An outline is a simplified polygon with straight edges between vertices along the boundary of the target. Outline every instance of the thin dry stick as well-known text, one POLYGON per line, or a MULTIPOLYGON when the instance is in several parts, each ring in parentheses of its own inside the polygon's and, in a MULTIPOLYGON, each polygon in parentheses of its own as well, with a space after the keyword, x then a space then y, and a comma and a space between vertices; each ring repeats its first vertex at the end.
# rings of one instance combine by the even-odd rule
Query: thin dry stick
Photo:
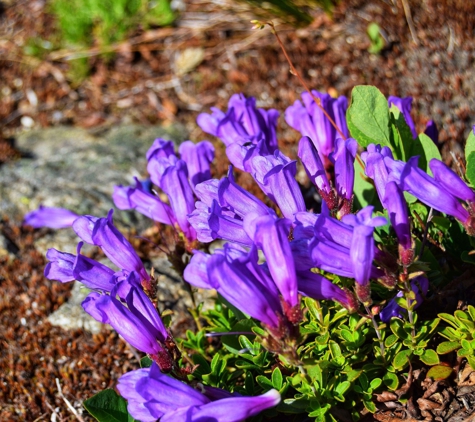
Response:
POLYGON ((60 396, 66 404, 68 408, 80 422, 85 422, 83 418, 81 416, 68 400, 67 400, 62 391, 60 383, 58 378, 55 378, 57 389, 58 387, 58 392, 60 396))
POLYGON ((412 17, 411 11, 408 3, 407 0, 401 0, 403 5, 404 13, 405 11, 406 20, 408 24, 413 40, 416 45, 419 45, 418 37, 417 36, 413 22, 412 17))
MULTIPOLYGON (((312 92, 293 64, 275 28, 275 27, 272 21, 266 23, 271 27, 272 32, 275 36, 279 45, 280 46, 287 61, 291 69, 291 73, 297 77, 299 81, 305 89, 310 95, 320 109, 341 137, 342 139, 346 139, 346 137, 340 129, 332 118, 323 107, 319 98, 316 97, 312 92)), ((363 169, 365 168, 364 164, 357 153, 356 159, 360 165, 363 169)))

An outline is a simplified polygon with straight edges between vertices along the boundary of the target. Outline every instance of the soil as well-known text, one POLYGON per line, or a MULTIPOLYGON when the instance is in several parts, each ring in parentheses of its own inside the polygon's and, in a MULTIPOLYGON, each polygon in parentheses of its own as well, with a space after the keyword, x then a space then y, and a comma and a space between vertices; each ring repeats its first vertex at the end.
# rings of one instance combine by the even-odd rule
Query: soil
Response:
MULTIPOLYGON (((69 72, 73 50, 51 51, 41 57, 27 56, 25 48, 31 38, 46 40, 53 36, 54 20, 44 0, 8 0, 0 4, 0 163, 18 159, 23 152, 15 149, 14 136, 23 129, 66 124, 98 129, 124 122, 167 125, 177 121, 186 124, 192 140, 207 138, 195 123, 196 115, 214 105, 224 109, 230 96, 237 92, 258 97, 258 105, 283 110, 295 101, 304 89, 290 72, 275 38, 268 29, 253 31, 248 21, 255 19, 255 11, 244 3, 189 0, 174 28, 139 30, 122 43, 112 46, 115 54, 102 57, 98 45, 82 52, 89 57, 90 75, 83 81, 70 79, 69 72), (204 60, 188 73, 181 74, 177 53, 191 47, 201 47, 204 54, 204 60)), ((386 95, 414 96, 413 117, 420 132, 429 119, 434 119, 440 130, 440 145, 445 161, 452 165, 453 155, 461 156, 464 142, 475 119, 475 3, 465 0, 408 0, 416 33, 413 38, 400 0, 341 0, 331 18, 320 10, 311 11, 314 21, 309 27, 296 29, 282 22, 276 27, 297 69, 312 88, 349 96, 354 84, 374 84, 386 95), (369 54, 366 29, 369 22, 378 22, 387 45, 378 56, 369 54)), ((107 331, 95 336, 81 331, 67 332, 49 325, 45 318, 67 299, 70 287, 46 280, 42 275, 45 259, 34 249, 34 239, 41 234, 2 220, 0 232, 14 243, 18 251, 14 259, 0 258, 0 421, 93 420, 86 413, 75 415, 68 407, 66 400, 80 413, 82 401, 102 389, 113 386, 120 375, 138 366, 138 356, 112 332, 107 331)), ((374 416, 366 415, 364 421, 435 420, 463 421, 473 419, 475 375, 460 362, 453 362, 458 377, 446 383, 424 384, 423 373, 414 371, 412 383, 407 388, 411 398, 406 406, 393 405, 395 397, 382 397, 381 408, 374 416)), ((294 157, 298 136, 280 119, 281 146, 284 152, 294 157)), ((217 177, 226 171, 226 161, 218 154, 217 177)))

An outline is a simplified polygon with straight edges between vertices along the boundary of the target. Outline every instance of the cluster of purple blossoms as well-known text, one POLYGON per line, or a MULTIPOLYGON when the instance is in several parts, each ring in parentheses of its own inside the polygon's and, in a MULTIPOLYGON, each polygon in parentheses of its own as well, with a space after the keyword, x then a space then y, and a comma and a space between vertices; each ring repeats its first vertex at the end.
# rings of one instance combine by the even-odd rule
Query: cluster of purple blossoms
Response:
POLYGON ((179 150, 180 158, 175 154, 173 142, 162 139, 156 139, 146 155, 148 162, 147 169, 149 173, 151 182, 165 193, 170 203, 165 203, 160 197, 146 189, 140 181, 136 180, 136 187, 130 187, 116 186, 112 197, 116 206, 121 210, 134 209, 157 222, 173 226, 183 235, 186 243, 191 245, 196 239, 196 233, 187 218, 194 210, 195 197, 193 192, 197 184, 201 183, 211 177, 210 164, 214 158, 214 148, 210 142, 206 141, 195 143, 188 141, 181 144, 179 150))
MULTIPOLYGON (((286 122, 302 133, 297 154, 309 178, 323 199, 320 215, 307 211, 301 190, 296 180, 297 162, 285 156, 277 147, 277 111, 257 109, 255 98, 233 95, 226 113, 216 109, 197 118, 200 128, 224 141, 231 166, 227 175, 219 180, 211 178, 210 165, 214 157, 214 147, 208 142, 183 142, 176 156, 171 141, 157 139, 147 153, 150 181, 167 196, 168 202, 137 180, 135 187, 115 187, 113 198, 118 209, 135 209, 155 221, 175 227, 193 255, 183 274, 185 280, 195 287, 215 290, 231 304, 262 324, 274 341, 265 343, 273 352, 284 353, 286 342, 296 339, 301 318, 301 296, 337 301, 351 312, 372 303, 370 281, 375 280, 393 289, 398 278, 398 262, 388 263, 388 255, 375 244, 374 229, 388 223, 385 217, 373 215, 372 205, 352 213, 355 156, 359 145, 349 136, 344 116, 348 105, 345 97, 334 99, 326 94, 311 93, 320 99, 320 108, 307 92, 286 111, 286 122), (233 174, 235 168, 249 173, 269 200, 267 204, 237 184, 233 174), (227 242, 210 255, 197 248, 218 238, 227 242), (325 276, 325 272, 343 279, 338 285, 325 276), (337 130, 330 123, 321 108, 336 122, 337 130)), ((51 249, 46 256, 50 261, 45 270, 46 277, 64 282, 78 280, 93 290, 83 303, 84 309, 97 320, 111 325, 127 342, 152 357, 153 367, 131 372, 120 379, 118 389, 127 400, 130 415, 143 421, 201 420, 238 421, 279 403, 280 395, 274 389, 259 397, 246 397, 207 387, 200 392, 163 373, 176 373, 177 351, 170 333, 164 325, 154 303, 154 282, 130 244, 112 223, 112 210, 107 218, 83 216, 53 208, 52 213, 58 216, 56 227, 72 226, 83 241, 100 247, 118 271, 80 254, 82 241, 74 255, 51 249)), ((458 219, 471 234, 474 230, 475 193, 439 159, 429 163, 433 178, 417 167, 417 156, 405 162, 394 160, 391 149, 371 144, 361 155, 367 177, 373 180, 381 204, 387 211, 399 245, 399 262, 405 270, 414 260, 414 245, 404 190, 431 207, 458 219)), ((415 138, 417 133, 410 115, 412 99, 389 97, 389 103, 399 107, 415 138)), ((406 285, 415 293, 416 307, 421 304, 429 286, 427 278, 419 276, 406 285)), ((379 315, 384 322, 405 312, 393 298, 379 315)), ((27 216, 26 222, 36 226, 45 225, 47 208, 27 216)), ((426 132, 434 137, 434 125, 429 125, 426 132)))

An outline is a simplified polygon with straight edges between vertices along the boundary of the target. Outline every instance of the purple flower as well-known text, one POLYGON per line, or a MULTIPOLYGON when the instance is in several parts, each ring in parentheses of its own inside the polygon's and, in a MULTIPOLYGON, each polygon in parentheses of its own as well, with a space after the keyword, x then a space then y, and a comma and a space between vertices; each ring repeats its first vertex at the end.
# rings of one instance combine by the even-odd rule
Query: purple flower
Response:
POLYGON ((464 201, 471 202, 475 202, 475 194, 473 190, 451 169, 447 165, 441 161, 433 158, 429 163, 429 166, 433 174, 435 180, 446 190, 458 198, 464 201))
POLYGON ((153 220, 168 225, 174 225, 175 221, 175 217, 169 205, 161 201, 160 198, 145 191, 140 181, 136 178, 136 188, 130 187, 115 186, 113 195, 112 196, 114 203, 119 209, 124 210, 133 209, 153 220))
POLYGON ((401 190, 395 182, 389 182, 386 184, 385 195, 383 205, 388 211, 390 221, 396 233, 400 245, 406 250, 410 249, 412 245, 410 225, 406 201, 401 190))
POLYGON ((228 106, 229 110, 225 113, 215 108, 212 109, 212 115, 204 114, 199 115, 197 121, 199 126, 206 132, 218 137, 228 146, 235 143, 242 146, 247 143, 256 144, 260 141, 263 141, 266 154, 271 154, 275 151, 277 147, 276 126, 279 113, 275 109, 266 110, 256 108, 256 101, 254 97, 246 98, 241 94, 236 94, 231 97, 228 106))
POLYGON ((121 269, 128 271, 137 271, 144 280, 149 280, 150 278, 145 269, 143 264, 131 245, 127 240, 117 229, 113 224, 112 218, 113 210, 111 210, 106 218, 98 218, 90 216, 83 216, 78 218, 73 224, 73 228, 80 238, 86 242, 101 247, 106 256, 116 265, 121 269))
MULTIPOLYGON (((415 301, 416 301, 415 309, 421 305, 425 295, 426 295, 429 287, 429 282, 427 278, 422 276, 418 276, 411 281, 411 290, 415 293, 416 297, 415 301)), ((383 322, 387 322, 394 317, 398 317, 402 318, 407 311, 398 305, 394 297, 380 313, 380 317, 383 322)), ((404 297, 404 292, 399 292, 396 297, 400 298, 404 297)))
POLYGON ((433 142, 437 145, 438 145, 439 136, 439 132, 435 122, 433 120, 429 120, 426 125, 426 128, 424 132, 428 137, 432 139, 433 142))
POLYGON ((343 222, 354 227, 352 241, 350 248, 350 256, 354 271, 354 277, 358 284, 365 286, 368 283, 371 276, 372 262, 374 258, 375 251, 373 233, 375 227, 387 224, 385 217, 372 217, 373 211, 373 206, 367 206, 361 210, 355 215, 351 214, 344 217, 343 222))
POLYGON ((408 97, 402 98, 394 96, 389 96, 388 99, 389 106, 393 105, 397 107, 403 114, 404 118, 412 133, 413 139, 417 138, 417 133, 414 122, 411 116, 411 112, 413 99, 412 97, 408 97))
POLYGON ((53 229, 58 229, 70 227, 79 216, 75 213, 67 209, 54 207, 46 207, 40 204, 40 207, 36 210, 26 214, 24 218, 23 224, 29 225, 35 228, 47 227, 53 229))
POLYGON ((365 164, 365 174, 373 180, 379 197, 382 204, 384 205, 385 190, 388 179, 389 171, 385 163, 385 157, 389 157, 388 160, 393 158, 392 152, 388 146, 382 147, 379 145, 371 144, 367 146, 367 150, 360 155, 365 164))
MULTIPOLYGON (((389 180, 394 180, 402 190, 409 192, 422 202, 439 211, 453 216, 463 223, 466 223, 470 216, 468 212, 460 203, 454 195, 444 187, 444 184, 427 175, 425 172, 418 168, 418 156, 409 158, 407 163, 397 162, 399 161, 385 159, 386 164, 390 170, 389 180)), ((441 168, 435 170, 441 175, 446 174, 448 178, 452 176, 448 173, 445 173, 441 168)))
POLYGON ((198 287, 209 286, 215 289, 227 300, 233 305, 244 312, 269 326, 277 328, 279 324, 279 315, 282 311, 279 298, 279 293, 274 283, 267 272, 257 263, 258 257, 255 247, 249 253, 236 245, 225 244, 223 250, 218 250, 212 256, 194 255, 184 272, 184 279, 189 283, 198 287), (206 273, 203 271, 206 264, 206 273))
POLYGON ((280 394, 275 390, 271 390, 262 395, 254 397, 245 397, 223 391, 220 395, 215 393, 209 397, 197 391, 184 383, 162 373, 156 365, 152 364, 151 368, 144 368, 127 373, 120 378, 117 388, 121 394, 128 402, 127 408, 132 417, 143 422, 155 422, 158 418, 162 422, 173 422, 177 421, 198 422, 212 421, 227 422, 240 422, 266 409, 277 405, 281 401, 280 394), (212 400, 217 396, 226 397, 216 400, 212 400))
POLYGON ((184 160, 187 166, 190 182, 192 186, 194 186, 211 178, 210 165, 214 158, 214 147, 209 141, 203 141, 196 144, 190 141, 186 141, 181 144, 179 148, 179 152, 182 160, 184 160))
POLYGON ((227 177, 222 178, 219 183, 217 195, 218 199, 220 205, 227 208, 235 213, 242 218, 251 213, 262 216, 269 215, 274 215, 275 213, 261 201, 256 197, 235 183, 232 171, 232 167, 230 167, 227 177))
POLYGON ((333 283, 322 275, 309 271, 298 271, 298 290, 303 294, 317 300, 333 300, 338 302, 351 312, 357 311, 358 305, 356 299, 352 293, 347 289, 343 289, 333 283))
MULTIPOLYGON (((302 97, 304 106, 298 99, 292 106, 288 107, 285 113, 286 122, 292 127, 304 136, 308 136, 314 144, 323 163, 325 159, 333 151, 336 139, 336 131, 329 120, 324 114, 314 101, 309 93, 303 92, 302 97)), ((345 97, 333 98, 328 94, 319 92, 312 90, 312 94, 319 99, 321 105, 332 119, 334 119, 340 130, 347 136, 348 132, 345 116, 347 105, 347 101, 345 97)))
POLYGON ((210 207, 199 200, 196 204, 195 210, 189 215, 188 220, 195 232, 198 240, 201 242, 208 243, 216 239, 223 239, 247 245, 251 245, 252 241, 246 233, 243 226, 243 220, 233 212, 224 207, 219 206, 217 201, 214 199, 210 207))
POLYGON ((318 189, 321 192, 328 195, 331 191, 331 187, 326 174, 324 166, 316 149, 308 136, 301 137, 299 144, 298 155, 301 160, 307 174, 310 180, 318 189))
POLYGON ((179 226, 188 240, 192 241, 196 239, 196 235, 195 231, 188 221, 188 215, 191 214, 194 209, 194 198, 192 189, 188 181, 188 176, 186 164, 183 160, 176 160, 175 162, 170 164, 164 171, 161 180, 161 187, 168 196, 169 200, 179 226))
POLYGON ((167 158, 172 155, 174 155, 174 146, 173 142, 169 140, 165 140, 161 138, 157 138, 147 152, 146 155, 147 160, 149 160, 153 157, 160 157, 167 158))
POLYGON ((296 162, 289 159, 279 151, 277 150, 274 155, 253 157, 251 161, 252 175, 261 188, 279 207, 284 217, 292 219, 294 214, 302 211, 306 211, 304 200, 297 182, 295 179, 296 171, 296 162))
MULTIPOLYGON (((251 223, 255 228, 251 229, 254 233, 253 239, 256 245, 263 251, 267 264, 270 273, 285 302, 293 308, 299 304, 297 289, 297 282, 296 271, 291 249, 288 238, 290 231, 291 222, 286 219, 277 219, 272 216, 264 216, 253 220, 251 223)), ((244 224, 247 225, 247 220, 244 224)))
POLYGON ((335 168, 335 186, 339 197, 351 201, 353 193, 354 175, 354 162, 357 150, 357 142, 352 137, 345 140, 338 138, 336 141, 335 151, 330 156, 330 158, 334 164, 335 168))
POLYGON ((58 251, 58 250, 51 248, 46 252, 46 258, 50 261, 45 267, 44 273, 46 278, 59 281, 62 283, 74 281, 73 269, 76 256, 68 253, 58 251))
POLYGON ((91 294, 83 301, 82 305, 86 312, 101 322, 109 324, 129 343, 135 348, 151 355, 158 355, 164 352, 163 344, 168 336, 166 329, 153 304, 143 291, 140 284, 140 277, 136 272, 131 272, 126 279, 117 283, 109 295, 105 294, 100 295, 96 293, 91 294))

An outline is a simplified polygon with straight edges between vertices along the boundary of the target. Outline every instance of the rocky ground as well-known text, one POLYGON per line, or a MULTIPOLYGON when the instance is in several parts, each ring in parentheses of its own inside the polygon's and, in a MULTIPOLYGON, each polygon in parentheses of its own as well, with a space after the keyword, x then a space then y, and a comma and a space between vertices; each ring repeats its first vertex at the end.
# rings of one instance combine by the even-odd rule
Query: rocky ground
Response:
MULTIPOLYGON (((47 247, 73 251, 76 239, 71 231, 30 230, 19 225, 22 215, 40 205, 65 206, 79 213, 105 214, 111 205, 110 195, 114 184, 129 184, 134 176, 144 175, 144 154, 153 139, 162 135, 178 140, 206 138, 195 123, 196 115, 212 106, 224 108, 230 96, 237 91, 257 97, 260 106, 285 110, 304 90, 290 71, 270 30, 254 31, 248 21, 255 18, 255 10, 238 3, 189 0, 174 27, 138 32, 114 48, 115 56, 106 62, 97 47, 81 52, 89 57, 91 74, 81 83, 68 78, 69 60, 75 52, 71 50, 51 51, 40 59, 24 53, 30 37, 49 39, 54 22, 43 0, 10 1, 2 3, 0 22, 0 266, 0 417, 1 421, 92 420, 81 409, 81 402, 103 388, 114 386, 118 376, 138 365, 138 355, 112 332, 87 325, 67 331, 51 324, 51 314, 67 301, 72 287, 46 281, 42 275, 47 247)), ((374 84, 386 95, 414 96, 413 116, 420 130, 431 117, 439 127, 442 152, 447 164, 462 153, 463 143, 475 121, 475 6, 467 0, 441 0, 409 1, 416 35, 412 36, 400 0, 345 0, 335 9, 332 19, 319 10, 313 11, 314 21, 309 27, 296 29, 284 24, 276 26, 292 60, 311 87, 349 96, 354 84, 374 84), (368 23, 378 22, 386 43, 380 55, 369 54, 368 23)), ((187 295, 176 276, 167 267, 159 251, 134 235, 158 239, 158 231, 134 213, 116 213, 117 221, 135 243, 146 262, 163 273, 161 299, 164 306, 176 309, 176 331, 183 330, 189 323, 184 306, 176 308, 179 295, 187 295)), ((449 395, 443 401, 445 408, 472 402, 474 376, 460 368, 460 381, 466 388, 460 393, 453 384, 439 387, 449 395)), ((404 408, 378 413, 373 420, 395 421, 422 418, 420 408, 427 405, 421 381, 413 401, 415 414, 404 408)), ((280 141, 284 150, 293 157, 298 136, 280 119, 280 141)), ((444 420, 465 421, 474 410, 460 408, 444 420)), ((227 165, 219 148, 215 175, 223 174, 227 165)), ((66 325, 61 315, 55 314, 60 324, 66 325)), ((435 420, 437 413, 424 407, 435 420)))

